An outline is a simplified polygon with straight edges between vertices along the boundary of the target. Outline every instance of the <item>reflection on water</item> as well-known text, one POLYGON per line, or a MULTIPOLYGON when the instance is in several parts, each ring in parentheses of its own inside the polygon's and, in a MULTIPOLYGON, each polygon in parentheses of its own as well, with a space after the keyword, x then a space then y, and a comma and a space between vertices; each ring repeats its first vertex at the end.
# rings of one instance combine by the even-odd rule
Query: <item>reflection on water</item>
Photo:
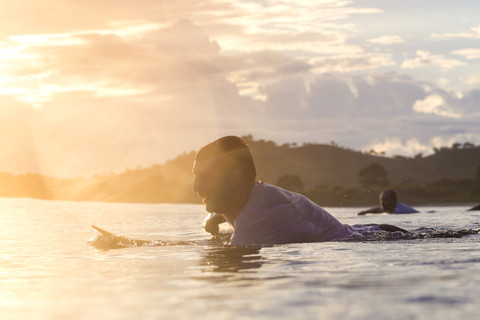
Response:
POLYGON ((472 206, 454 207, 425 207, 418 215, 389 215, 355 216, 361 208, 333 208, 329 209, 339 220, 350 225, 374 223, 392 224, 411 231, 407 238, 383 233, 384 238, 360 238, 347 242, 334 242, 282 245, 265 248, 228 247, 228 234, 214 240, 201 227, 205 209, 203 205, 153 205, 53 202, 28 199, 0 199, 0 320, 49 319, 89 320, 94 319, 278 319, 448 319, 477 319, 480 300, 480 236, 474 228, 480 228, 479 213, 466 210, 472 206), (96 250, 84 243, 93 235, 92 223, 123 234, 99 239, 100 234, 93 234, 98 248, 103 245, 104 250, 96 250), (148 243, 129 240, 145 238, 148 243), (116 247, 128 249, 109 250, 116 247))
POLYGON ((223 247, 209 247, 205 248, 203 257, 200 261, 200 266, 206 266, 203 272, 225 272, 229 273, 236 272, 247 269, 253 269, 260 268, 263 263, 259 247, 239 247, 225 246, 223 247))

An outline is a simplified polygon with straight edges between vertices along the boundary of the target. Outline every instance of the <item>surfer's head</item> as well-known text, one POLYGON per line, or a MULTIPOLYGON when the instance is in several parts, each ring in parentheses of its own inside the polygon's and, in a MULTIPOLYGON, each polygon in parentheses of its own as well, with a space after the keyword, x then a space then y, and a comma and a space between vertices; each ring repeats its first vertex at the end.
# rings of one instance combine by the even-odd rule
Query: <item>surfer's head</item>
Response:
POLYGON ((248 199, 248 194, 255 181, 256 175, 256 170, 250 150, 244 139, 236 136, 225 136, 208 144, 199 150, 196 156, 193 168, 193 173, 195 177, 193 188, 200 198, 203 198, 207 211, 227 214, 231 211, 238 211, 240 205, 244 205, 248 199), (246 191, 247 191, 247 199, 243 199, 246 191))
POLYGON ((393 213, 395 210, 397 203, 397 198, 396 193, 392 190, 384 190, 380 195, 380 205, 384 211, 384 212, 393 213))

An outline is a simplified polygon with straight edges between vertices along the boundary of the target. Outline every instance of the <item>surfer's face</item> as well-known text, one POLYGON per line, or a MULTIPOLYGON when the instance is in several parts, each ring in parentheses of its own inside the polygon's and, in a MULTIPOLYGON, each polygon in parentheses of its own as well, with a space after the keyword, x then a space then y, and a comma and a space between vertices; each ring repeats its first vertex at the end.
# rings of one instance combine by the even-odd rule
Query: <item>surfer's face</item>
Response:
POLYGON ((228 171, 222 170, 220 169, 218 164, 213 161, 203 161, 195 160, 193 169, 194 181, 193 190, 197 193, 198 197, 202 198, 208 212, 222 213, 227 214, 230 208, 229 204, 233 201, 230 201, 234 191, 230 182, 230 175, 228 171))
POLYGON ((380 204, 383 210, 390 213, 394 212, 397 204, 395 199, 393 195, 391 193, 387 192, 383 192, 380 197, 380 204))

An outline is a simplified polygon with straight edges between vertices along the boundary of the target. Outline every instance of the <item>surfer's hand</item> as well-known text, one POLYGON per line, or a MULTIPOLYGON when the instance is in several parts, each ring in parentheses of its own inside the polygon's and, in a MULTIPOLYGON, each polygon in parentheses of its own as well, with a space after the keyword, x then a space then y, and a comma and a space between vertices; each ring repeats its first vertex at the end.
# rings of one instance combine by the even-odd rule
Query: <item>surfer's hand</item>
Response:
POLYGON ((224 217, 220 214, 210 213, 204 220, 203 226, 205 230, 206 231, 210 233, 215 237, 218 237, 219 228, 219 224, 225 221, 224 217))

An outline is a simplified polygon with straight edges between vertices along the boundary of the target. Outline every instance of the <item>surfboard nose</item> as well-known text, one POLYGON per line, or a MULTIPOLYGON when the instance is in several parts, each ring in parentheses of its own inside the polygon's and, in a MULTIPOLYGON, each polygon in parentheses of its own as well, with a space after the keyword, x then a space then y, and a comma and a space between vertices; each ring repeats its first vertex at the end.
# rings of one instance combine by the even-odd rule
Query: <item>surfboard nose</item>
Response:
POLYGON ((98 227, 94 225, 91 225, 92 229, 93 228, 99 232, 103 235, 108 236, 114 236, 114 234, 98 227))

